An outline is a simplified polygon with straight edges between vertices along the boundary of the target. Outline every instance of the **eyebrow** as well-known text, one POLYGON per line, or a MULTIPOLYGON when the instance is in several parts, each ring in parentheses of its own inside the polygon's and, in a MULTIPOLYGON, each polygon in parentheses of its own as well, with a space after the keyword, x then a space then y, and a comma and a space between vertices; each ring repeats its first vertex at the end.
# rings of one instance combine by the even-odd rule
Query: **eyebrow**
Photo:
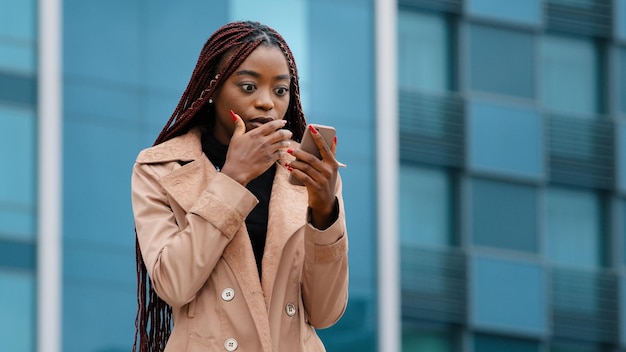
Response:
MULTIPOLYGON (((262 75, 259 73, 255 71, 249 70, 242 69, 244 70, 240 70, 235 73, 238 76, 249 75, 258 78, 262 75)), ((274 78, 277 80, 287 80, 291 78, 291 74, 284 74, 282 75, 278 75, 274 78)))

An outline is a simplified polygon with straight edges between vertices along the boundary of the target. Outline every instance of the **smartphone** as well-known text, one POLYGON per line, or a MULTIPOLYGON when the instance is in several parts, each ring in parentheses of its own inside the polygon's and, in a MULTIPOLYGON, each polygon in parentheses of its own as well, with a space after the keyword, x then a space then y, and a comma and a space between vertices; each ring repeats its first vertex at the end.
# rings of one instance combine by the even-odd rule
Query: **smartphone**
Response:
MULTIPOLYGON (((317 158, 321 159, 321 154, 315 142, 312 137, 310 128, 307 126, 300 145, 300 149, 305 151, 316 156, 317 158)), ((330 147, 334 141, 334 138, 336 134, 336 131, 334 127, 322 125, 315 124, 313 125, 323 138, 327 145, 330 147)), ((291 184, 298 185, 304 185, 292 175, 290 175, 289 180, 291 184)))

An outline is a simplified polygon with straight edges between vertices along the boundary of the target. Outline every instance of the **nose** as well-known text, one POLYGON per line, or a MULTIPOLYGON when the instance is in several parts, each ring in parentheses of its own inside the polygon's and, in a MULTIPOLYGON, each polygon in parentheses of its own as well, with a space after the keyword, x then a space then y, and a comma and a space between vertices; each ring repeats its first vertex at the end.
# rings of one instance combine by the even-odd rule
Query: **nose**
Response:
POLYGON ((272 110, 274 107, 274 102, 272 98, 272 95, 270 90, 263 90, 259 89, 258 92, 255 103, 255 107, 266 111, 272 110))

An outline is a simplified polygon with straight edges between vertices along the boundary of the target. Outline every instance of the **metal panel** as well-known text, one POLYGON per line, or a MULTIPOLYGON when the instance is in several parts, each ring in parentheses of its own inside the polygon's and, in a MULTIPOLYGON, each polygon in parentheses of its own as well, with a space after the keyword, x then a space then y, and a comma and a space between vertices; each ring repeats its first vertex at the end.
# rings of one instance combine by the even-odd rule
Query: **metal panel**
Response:
POLYGON ((448 323, 464 323, 466 316, 466 265, 465 256, 462 252, 450 249, 440 251, 404 245, 401 249, 401 276, 402 298, 402 314, 403 320, 417 320, 448 323))
POLYGON ((550 180, 558 183, 611 190, 614 186, 615 174, 614 159, 615 155, 614 144, 613 122, 606 119, 584 119, 551 115, 547 123, 549 143, 550 180))
POLYGON ((431 95, 420 93, 400 91, 400 102, 399 106, 400 122, 400 159, 404 162, 411 162, 424 163, 442 166, 459 167, 463 166, 464 160, 464 125, 463 120, 464 108, 461 98, 455 94, 437 95, 431 95))
POLYGON ((600 37, 609 37, 612 32, 611 21, 612 5, 610 0, 547 0, 545 7, 548 31, 549 30, 600 37))
POLYGON ((607 271, 588 271, 559 268, 552 268, 552 284, 551 297, 553 334, 556 338, 571 339, 581 341, 612 343, 617 342, 619 324, 618 320, 619 308, 618 303, 617 278, 614 273, 607 271))

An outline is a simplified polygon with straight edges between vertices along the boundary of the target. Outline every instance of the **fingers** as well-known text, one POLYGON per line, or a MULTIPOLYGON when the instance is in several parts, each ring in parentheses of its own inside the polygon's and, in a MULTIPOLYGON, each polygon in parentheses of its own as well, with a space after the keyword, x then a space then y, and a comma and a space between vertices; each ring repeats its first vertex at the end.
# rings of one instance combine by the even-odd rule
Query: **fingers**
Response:
POLYGON ((246 131, 245 123, 243 121, 240 116, 233 112, 233 110, 229 110, 230 115, 233 120, 235 124, 235 129, 231 138, 231 139, 236 138, 244 134, 246 131))

